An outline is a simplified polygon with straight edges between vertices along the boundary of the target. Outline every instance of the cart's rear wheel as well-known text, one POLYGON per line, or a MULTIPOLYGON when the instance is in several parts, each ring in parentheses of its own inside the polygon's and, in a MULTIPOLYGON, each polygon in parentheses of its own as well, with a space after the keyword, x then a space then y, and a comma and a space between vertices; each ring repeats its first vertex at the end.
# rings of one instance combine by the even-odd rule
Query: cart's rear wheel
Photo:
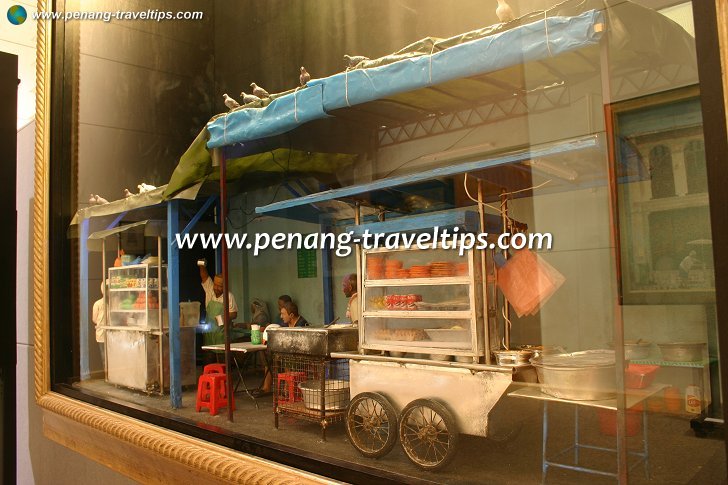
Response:
POLYGON ((357 395, 352 399, 347 409, 346 424, 346 431, 353 446, 363 455, 370 458, 379 458, 389 453, 396 443, 397 433, 397 413, 386 397, 378 393, 370 392, 365 392, 357 395))
POLYGON ((454 456, 459 436, 455 420, 451 412, 439 402, 428 399, 418 399, 406 405, 400 417, 399 430, 400 442, 408 458, 417 466, 426 470, 435 470, 446 466, 454 456))

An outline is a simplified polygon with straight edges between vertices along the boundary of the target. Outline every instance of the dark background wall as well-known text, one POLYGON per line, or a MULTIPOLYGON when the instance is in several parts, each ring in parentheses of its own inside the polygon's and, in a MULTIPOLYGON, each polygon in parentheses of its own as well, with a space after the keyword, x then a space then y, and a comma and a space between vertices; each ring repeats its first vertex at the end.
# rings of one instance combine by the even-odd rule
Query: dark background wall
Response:
MULTIPOLYGON (((78 127, 79 206, 88 204, 89 192, 98 193, 109 200, 121 198, 124 187, 136 193, 139 182, 161 185, 167 182, 181 155, 212 114, 214 14, 211 1, 187 0, 158 0, 142 7, 133 0, 114 2, 113 9, 135 11, 150 8, 173 11, 204 11, 204 19, 200 21, 113 21, 109 23, 90 21, 66 24, 79 29, 80 62, 79 66, 78 127)), ((102 2, 97 10, 109 10, 102 2)), ((82 10, 89 10, 84 2, 82 10)))
MULTIPOLYGON (((235 2, 215 0, 215 109, 223 112, 222 93, 239 94, 242 89, 249 93, 249 83, 255 82, 273 93, 295 88, 298 84, 299 69, 302 64, 315 77, 327 76, 343 70, 343 54, 362 55, 373 58, 389 54, 414 41, 427 36, 446 37, 499 22, 494 12, 498 3, 494 0, 380 0, 362 1, 340 0, 314 1, 279 0, 267 1, 246 0, 235 2)), ((517 15, 524 5, 553 3, 538 0, 525 2, 510 1, 517 15)))

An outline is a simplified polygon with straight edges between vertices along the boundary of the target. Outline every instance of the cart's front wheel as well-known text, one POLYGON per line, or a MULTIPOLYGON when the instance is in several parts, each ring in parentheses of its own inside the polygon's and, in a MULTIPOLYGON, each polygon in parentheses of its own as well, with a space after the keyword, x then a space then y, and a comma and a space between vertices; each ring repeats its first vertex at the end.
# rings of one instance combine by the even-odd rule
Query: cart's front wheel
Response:
POLYGON ((346 430, 351 443, 362 455, 371 458, 379 458, 390 452, 396 442, 397 432, 397 414, 391 403, 382 394, 371 392, 365 392, 357 395, 353 398, 347 410, 346 423, 346 430))
POLYGON ((451 412, 439 402, 428 399, 417 399, 406 406, 402 412, 399 425, 400 442, 408 458, 417 466, 426 470, 435 470, 446 466, 454 456, 459 436, 455 420, 451 412))

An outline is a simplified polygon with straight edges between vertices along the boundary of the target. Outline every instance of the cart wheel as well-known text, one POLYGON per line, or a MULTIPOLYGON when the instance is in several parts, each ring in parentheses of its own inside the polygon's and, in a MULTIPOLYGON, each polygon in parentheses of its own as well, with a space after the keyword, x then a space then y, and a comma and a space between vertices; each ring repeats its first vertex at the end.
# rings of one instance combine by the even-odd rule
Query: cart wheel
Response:
POLYGON ((446 466, 453 458, 459 437, 456 423, 452 413, 443 405, 438 402, 428 399, 417 399, 406 406, 402 412, 399 425, 399 431, 400 441, 407 456, 417 466, 425 470, 435 470, 446 466))
POLYGON ((346 422, 346 431, 352 445, 363 455, 370 458, 379 458, 389 453, 396 443, 397 433, 397 414, 393 406, 382 394, 371 392, 365 392, 357 395, 352 399, 347 409, 346 422))

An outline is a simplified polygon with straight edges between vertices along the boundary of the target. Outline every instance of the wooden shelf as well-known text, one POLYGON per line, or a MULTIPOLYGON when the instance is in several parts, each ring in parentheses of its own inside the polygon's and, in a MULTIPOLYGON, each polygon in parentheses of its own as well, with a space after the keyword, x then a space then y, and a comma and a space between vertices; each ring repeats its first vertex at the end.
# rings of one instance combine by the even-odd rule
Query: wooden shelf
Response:
POLYGON ((665 367, 674 367, 697 368, 702 368, 709 365, 709 361, 676 362, 672 361, 668 361, 656 359, 642 359, 640 360, 631 360, 630 363, 641 365, 655 365, 665 367))
MULTIPOLYGON (((131 331, 148 332, 156 334, 160 333, 159 327, 152 327, 130 326, 126 326, 120 325, 122 326, 116 325, 118 326, 100 326, 99 328, 106 330, 131 331)), ((166 326, 164 330, 167 330, 166 326)))
MULTIPOLYGON (((156 269, 160 266, 157 264, 144 264, 138 263, 140 264, 125 265, 114 267, 107 268, 112 271, 121 271, 131 269, 156 269)), ((162 268, 166 268, 167 264, 161 264, 162 268)))
POLYGON ((468 356, 473 355, 470 339, 460 342, 444 341, 423 340, 415 341, 387 340, 371 340, 361 345, 363 349, 416 353, 447 354, 451 355, 468 356))
MULTIPOLYGON (((136 291, 140 292, 147 291, 147 289, 147 288, 130 287, 128 288, 110 288, 109 291, 114 292, 132 292, 136 291)), ((154 292, 158 291, 158 288, 154 287, 148 289, 150 292, 154 292)), ((162 289, 162 291, 166 291, 166 287, 162 289)))
POLYGON ((387 310, 378 310, 374 311, 365 311, 362 316, 373 318, 393 318, 416 319, 471 319, 473 314, 470 310, 464 311, 429 311, 421 310, 409 311, 387 310))
POLYGON ((364 286, 369 288, 380 287, 411 286, 428 286, 451 285, 469 285, 472 280, 469 276, 454 276, 452 277, 441 277, 419 278, 389 279, 369 280, 365 278, 364 286))
MULTIPOLYGON (((147 310, 148 309, 112 309, 111 308, 110 313, 143 313, 147 312, 147 310)), ((160 309, 158 308, 149 308, 148 310, 151 313, 156 312, 160 309)), ((163 311, 166 311, 166 308, 162 308, 163 311)))

